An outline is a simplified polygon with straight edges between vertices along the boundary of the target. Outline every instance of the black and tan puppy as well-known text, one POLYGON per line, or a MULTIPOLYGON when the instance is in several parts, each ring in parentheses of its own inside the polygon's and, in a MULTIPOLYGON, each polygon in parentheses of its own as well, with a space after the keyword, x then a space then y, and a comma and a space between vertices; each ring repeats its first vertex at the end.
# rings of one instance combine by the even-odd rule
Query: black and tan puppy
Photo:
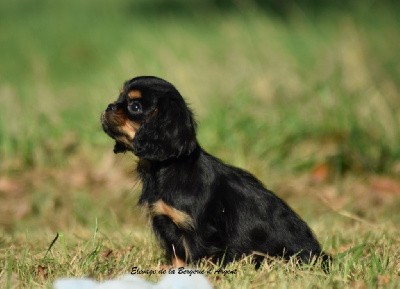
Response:
POLYGON ((174 266, 196 262, 203 257, 224 264, 246 255, 254 254, 258 266, 264 255, 288 258, 295 255, 302 262, 308 263, 322 254, 320 246, 307 224, 279 198, 264 187, 262 183, 249 173, 243 170, 226 164, 202 149, 196 139, 196 125, 192 113, 175 87, 167 81, 151 76, 135 77, 126 82, 117 100, 109 105, 102 115, 101 120, 104 131, 116 141, 114 149, 114 153, 132 151, 139 159, 137 170, 143 184, 140 204, 148 206, 154 230, 166 251, 167 257, 174 266))

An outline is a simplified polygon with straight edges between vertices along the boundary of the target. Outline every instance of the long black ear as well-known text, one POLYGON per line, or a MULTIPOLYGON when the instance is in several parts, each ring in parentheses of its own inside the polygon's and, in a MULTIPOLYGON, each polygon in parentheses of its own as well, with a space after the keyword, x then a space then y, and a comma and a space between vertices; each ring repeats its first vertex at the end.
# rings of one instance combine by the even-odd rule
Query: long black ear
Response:
POLYGON ((157 109, 154 115, 140 127, 135 136, 133 142, 133 151, 136 156, 149 160, 156 161, 162 161, 173 158, 190 155, 195 150, 198 145, 196 139, 196 126, 191 112, 182 98, 177 98, 161 97, 159 101, 157 109))

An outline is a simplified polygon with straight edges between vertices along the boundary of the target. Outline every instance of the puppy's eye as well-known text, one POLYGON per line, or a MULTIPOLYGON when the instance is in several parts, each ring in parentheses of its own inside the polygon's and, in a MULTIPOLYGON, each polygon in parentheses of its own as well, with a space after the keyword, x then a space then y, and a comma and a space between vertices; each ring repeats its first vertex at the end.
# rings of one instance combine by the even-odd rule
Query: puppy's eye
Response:
POLYGON ((139 102, 135 102, 130 104, 129 104, 128 108, 130 112, 135 113, 141 113, 142 111, 142 106, 139 102))

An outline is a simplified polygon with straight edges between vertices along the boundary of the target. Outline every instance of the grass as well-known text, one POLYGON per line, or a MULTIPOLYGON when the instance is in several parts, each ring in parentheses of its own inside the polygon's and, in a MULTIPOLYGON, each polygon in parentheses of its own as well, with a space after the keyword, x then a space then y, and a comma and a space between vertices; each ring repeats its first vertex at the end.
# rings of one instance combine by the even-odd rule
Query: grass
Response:
MULTIPOLYGON (((212 274, 208 276, 216 288, 398 288, 400 271, 399 241, 400 171, 400 97, 400 40, 396 36, 400 25, 395 8, 372 2, 348 10, 332 9, 315 14, 299 6, 284 17, 248 4, 238 9, 219 10, 213 1, 168 7, 142 2, 133 4, 125 0, 57 3, 46 0, 37 1, 21 0, 0 3, 0 215, 0 283, 2 288, 49 288, 56 278, 68 276, 89 276, 101 280, 129 273, 132 266, 153 269, 166 262, 149 228, 145 214, 135 206, 141 188, 134 175, 134 156, 113 156, 111 140, 102 132, 99 123, 99 114, 115 97, 122 82, 132 76, 149 74, 161 76, 175 84, 191 105, 199 122, 199 140, 204 148, 228 162, 251 171, 287 201, 311 226, 326 250, 334 255, 336 260, 329 275, 317 269, 301 268, 274 259, 255 272, 247 260, 232 264, 230 269, 237 269, 237 275, 212 274)), ((143 276, 156 282, 161 276, 143 276)))

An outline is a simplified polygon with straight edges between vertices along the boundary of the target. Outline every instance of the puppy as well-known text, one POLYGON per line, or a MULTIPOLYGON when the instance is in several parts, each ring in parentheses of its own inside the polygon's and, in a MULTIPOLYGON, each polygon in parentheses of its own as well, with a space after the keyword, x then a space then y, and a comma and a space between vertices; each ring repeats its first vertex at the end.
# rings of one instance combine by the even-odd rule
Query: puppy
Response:
POLYGON ((117 100, 109 105, 102 115, 101 120, 104 131, 115 140, 114 153, 131 151, 139 158, 137 171, 143 185, 139 203, 148 207, 154 231, 166 252, 166 256, 174 266, 197 262, 204 257, 223 265, 246 255, 252 255, 258 267, 265 256, 289 258, 295 256, 300 262, 309 263, 322 255, 325 261, 328 257, 322 253, 320 246, 307 224, 282 200, 264 187, 262 183, 249 173, 241 169, 228 165, 205 151, 199 144, 196 138, 196 124, 191 111, 178 91, 172 84, 160 78, 149 76, 142 76, 126 81, 117 100))

